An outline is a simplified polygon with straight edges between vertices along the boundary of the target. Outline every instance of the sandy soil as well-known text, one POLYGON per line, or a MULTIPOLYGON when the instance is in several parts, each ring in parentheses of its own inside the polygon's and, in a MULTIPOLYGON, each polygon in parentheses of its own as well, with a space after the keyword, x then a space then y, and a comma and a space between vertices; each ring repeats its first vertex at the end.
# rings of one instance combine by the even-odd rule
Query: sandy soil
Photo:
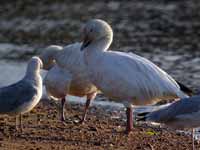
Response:
MULTIPOLYGON (((126 149, 149 150, 158 150, 165 149, 172 150, 176 149, 181 150, 187 150, 191 149, 191 137, 171 131, 168 129, 162 129, 158 127, 147 126, 146 124, 137 125, 134 129, 131 134, 128 135, 124 134, 125 124, 124 118, 113 118, 112 116, 114 115, 112 111, 106 111, 102 108, 92 107, 88 115, 87 120, 83 125, 78 123, 79 118, 82 114, 83 107, 82 105, 68 104, 66 107, 67 120, 65 124, 61 123, 58 119, 58 113, 56 107, 53 105, 48 105, 41 102, 36 109, 27 114, 23 115, 23 132, 16 131, 15 126, 15 117, 1 117, 0 124, 0 149, 5 150, 48 150, 53 149, 57 150, 88 149, 126 149)), ((200 148, 200 145, 197 146, 200 148)))

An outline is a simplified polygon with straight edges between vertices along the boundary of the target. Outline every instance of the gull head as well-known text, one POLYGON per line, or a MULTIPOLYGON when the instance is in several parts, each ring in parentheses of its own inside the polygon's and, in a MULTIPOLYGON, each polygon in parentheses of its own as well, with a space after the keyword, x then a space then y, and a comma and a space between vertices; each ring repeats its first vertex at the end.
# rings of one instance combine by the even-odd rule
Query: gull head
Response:
POLYGON ((112 41, 113 36, 113 32, 111 26, 106 22, 102 20, 98 19, 93 19, 89 21, 88 21, 83 28, 82 34, 83 38, 83 43, 81 47, 81 50, 83 50, 91 44, 95 42, 97 42, 103 39, 105 39, 106 40, 108 45, 110 45, 112 41))
POLYGON ((39 72, 40 70, 43 66, 43 64, 40 58, 35 56, 33 57, 29 60, 28 66, 28 70, 32 70, 34 72, 39 72))

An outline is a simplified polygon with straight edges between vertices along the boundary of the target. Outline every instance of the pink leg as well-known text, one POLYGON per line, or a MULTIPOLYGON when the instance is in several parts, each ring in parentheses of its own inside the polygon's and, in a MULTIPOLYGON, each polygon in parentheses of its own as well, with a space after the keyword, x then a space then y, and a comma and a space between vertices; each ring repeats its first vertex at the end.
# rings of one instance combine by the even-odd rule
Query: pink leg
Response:
POLYGON ((131 107, 127 107, 126 111, 127 119, 126 133, 129 134, 131 131, 133 127, 133 112, 131 107))
POLYGON ((83 123, 86 119, 87 112, 90 105, 90 103, 96 96, 96 92, 94 93, 88 94, 87 96, 87 100, 85 105, 84 112, 82 119, 80 122, 81 123, 83 123))
POLYGON ((64 114, 65 110, 65 98, 62 98, 61 101, 61 120, 62 122, 65 121, 65 112, 64 114))

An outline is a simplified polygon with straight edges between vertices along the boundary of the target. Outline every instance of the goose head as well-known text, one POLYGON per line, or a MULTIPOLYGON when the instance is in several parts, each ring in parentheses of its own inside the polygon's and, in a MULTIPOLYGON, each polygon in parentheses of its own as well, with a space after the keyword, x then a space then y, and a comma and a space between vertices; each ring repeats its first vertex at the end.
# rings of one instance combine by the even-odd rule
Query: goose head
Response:
POLYGON ((54 66, 56 62, 55 63, 55 58, 58 52, 60 52, 63 48, 63 47, 55 45, 50 45, 52 46, 49 46, 43 50, 39 56, 40 60, 41 59, 43 63, 43 69, 48 70, 49 70, 54 66))
POLYGON ((81 50, 84 50, 88 47, 93 44, 97 44, 100 41, 104 40, 106 45, 107 46, 103 48, 106 49, 111 45, 113 37, 113 32, 111 26, 106 22, 102 20, 98 19, 93 19, 89 21, 88 21, 83 28, 82 34, 83 38, 83 43, 81 47, 81 50))

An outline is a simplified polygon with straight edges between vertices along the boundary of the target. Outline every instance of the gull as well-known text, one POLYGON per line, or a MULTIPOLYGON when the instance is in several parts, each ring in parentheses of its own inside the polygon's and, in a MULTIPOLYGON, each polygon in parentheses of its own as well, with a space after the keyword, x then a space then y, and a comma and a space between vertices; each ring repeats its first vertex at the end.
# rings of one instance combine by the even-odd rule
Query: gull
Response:
POLYGON ((113 33, 112 29, 110 25, 104 21, 99 19, 94 19, 87 22, 83 29, 83 35, 84 39, 81 48, 82 51, 84 51, 84 60, 90 80, 98 89, 108 97, 118 102, 123 103, 126 108, 127 121, 126 132, 129 133, 132 129, 133 125, 132 112, 132 105, 143 105, 152 104, 157 102, 163 99, 167 99, 182 98, 188 97, 188 95, 181 91, 180 87, 176 81, 169 75, 155 64, 145 58, 132 53, 119 52, 115 51, 108 50, 113 38, 113 33))
POLYGON ((71 95, 81 97, 86 96, 87 98, 84 110, 84 113, 82 118, 80 122, 83 123, 85 120, 88 108, 89 108, 90 102, 94 99, 95 99, 97 93, 97 89, 90 81, 87 74, 83 60, 83 52, 80 51, 81 43, 75 43, 64 47, 53 45, 50 46, 45 49, 40 56, 44 64, 44 69, 48 70, 47 74, 44 79, 44 84, 47 91, 47 94, 54 99, 61 99, 61 122, 65 121, 64 109, 65 107, 65 98, 68 94, 71 95))
POLYGON ((40 70, 42 66, 42 61, 37 57, 32 57, 29 62, 27 68, 25 76, 19 81, 18 82, 8 86, 0 88, 0 114, 15 115, 16 115, 16 129, 18 127, 17 123, 19 120, 20 125, 19 125, 22 132, 22 114, 23 114, 32 110, 38 103, 39 102, 42 95, 42 79, 40 75, 40 70), (18 118, 17 116, 18 114, 19 116, 18 118))
POLYGON ((138 114, 138 120, 141 121, 147 121, 159 123, 164 124, 172 128, 177 129, 192 129, 192 138, 193 150, 194 148, 194 128, 200 127, 200 117, 199 119, 200 111, 200 96, 198 95, 196 96, 194 96, 187 98, 182 99, 178 101, 174 102, 168 106, 152 112, 149 112, 138 114))

